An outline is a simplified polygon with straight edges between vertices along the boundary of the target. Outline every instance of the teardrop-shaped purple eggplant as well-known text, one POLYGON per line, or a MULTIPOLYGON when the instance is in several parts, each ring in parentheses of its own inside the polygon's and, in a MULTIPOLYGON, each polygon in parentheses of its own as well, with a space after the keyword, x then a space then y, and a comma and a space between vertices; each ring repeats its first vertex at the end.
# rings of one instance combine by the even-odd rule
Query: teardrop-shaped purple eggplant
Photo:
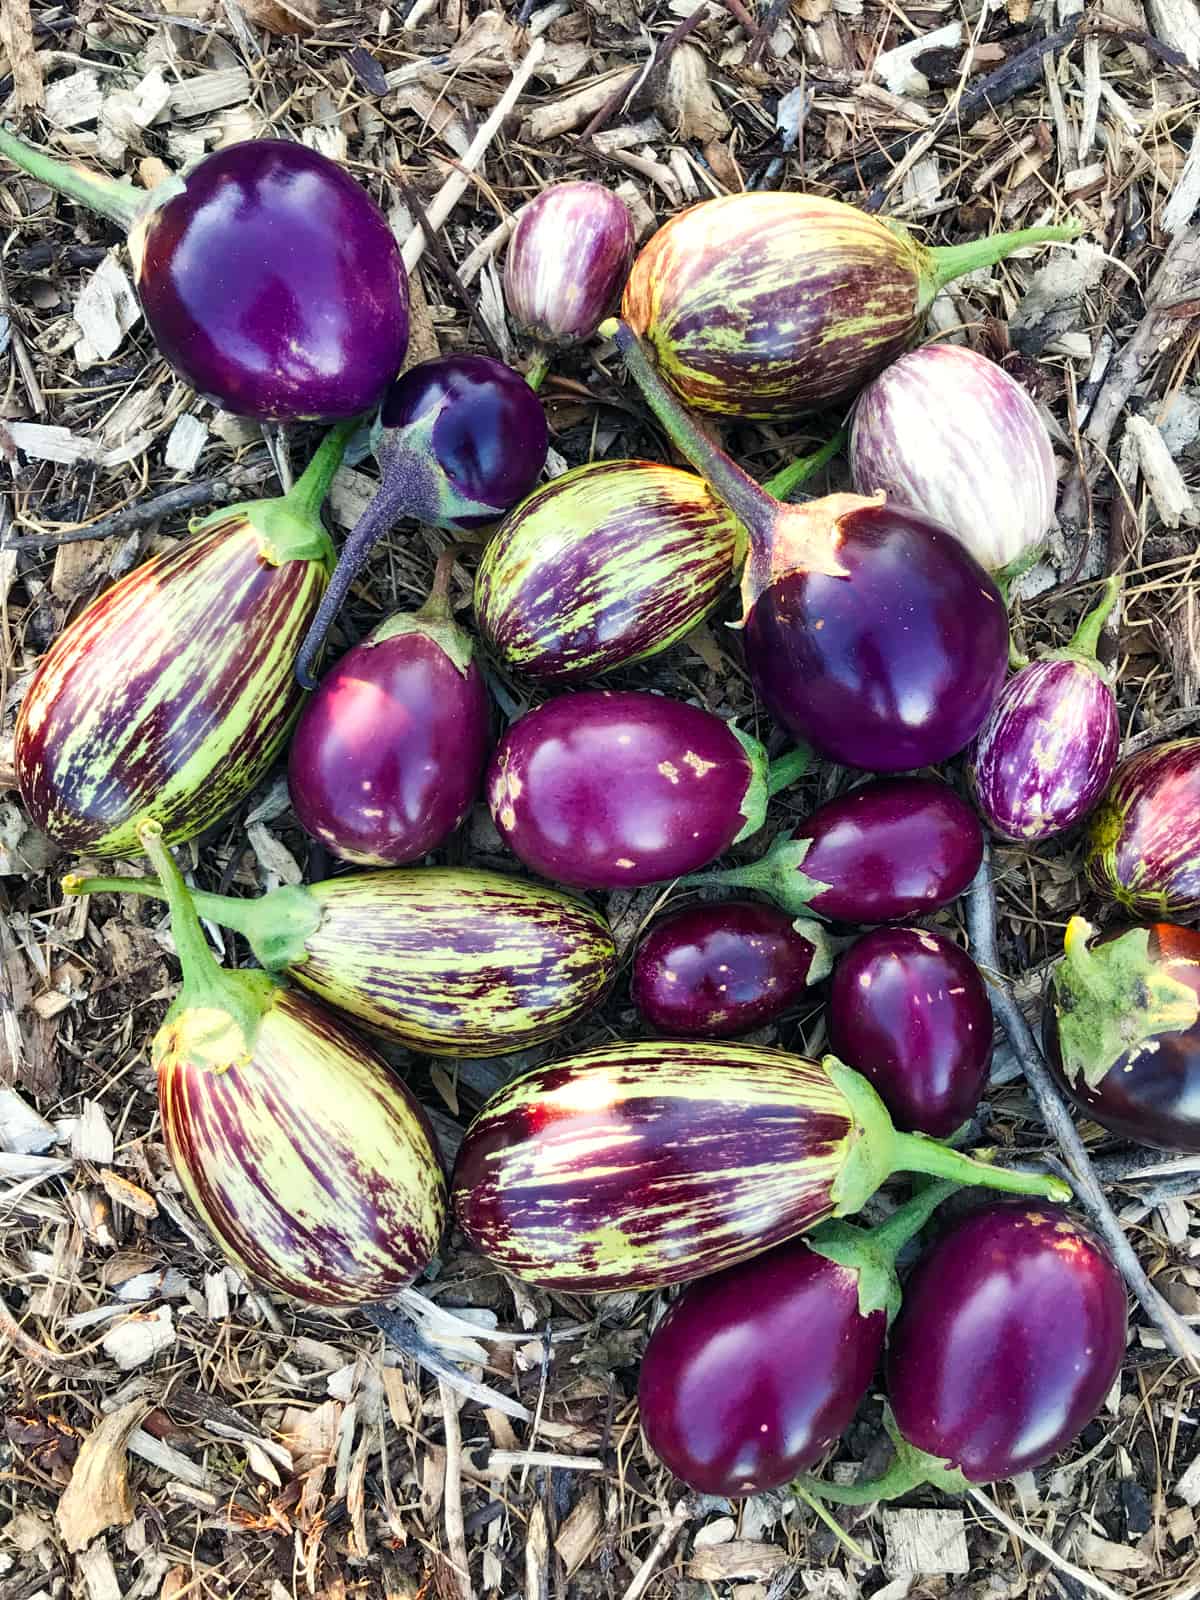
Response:
POLYGON ((616 193, 593 181, 571 181, 548 186, 522 209, 508 247, 504 275, 505 296, 510 314, 521 329, 542 345, 565 346, 590 338, 622 287, 632 260, 635 234, 629 209, 616 193))

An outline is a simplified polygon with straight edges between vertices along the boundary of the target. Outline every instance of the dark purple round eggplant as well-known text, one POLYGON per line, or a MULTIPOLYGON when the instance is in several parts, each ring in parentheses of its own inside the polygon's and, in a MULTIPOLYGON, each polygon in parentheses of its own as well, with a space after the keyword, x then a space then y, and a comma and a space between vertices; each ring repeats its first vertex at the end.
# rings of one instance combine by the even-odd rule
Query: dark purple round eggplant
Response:
POLYGON ((917 928, 879 928, 865 935, 840 959, 834 973, 829 1002, 830 1043, 835 1055, 869 1078, 899 1129, 946 1138, 971 1118, 981 1097, 992 1053, 993 1022, 985 983, 974 962, 960 947, 944 936, 917 928))
POLYGON ((1109 787, 1089 826, 1087 869, 1094 886, 1134 914, 1160 917, 1192 916, 1200 911, 1200 738, 1184 738, 1155 746, 1120 763, 1109 787))
POLYGON ((329 670, 303 711, 290 746, 288 776, 293 809, 304 828, 341 859, 367 865, 400 865, 425 855, 459 827, 479 792, 490 743, 490 699, 473 652, 473 640, 453 619, 448 592, 455 550, 440 558, 432 593, 421 611, 391 617, 329 670))
POLYGON ((1114 928, 1098 938, 1086 920, 1074 916, 1067 926, 1064 959, 1054 970, 1043 1024, 1048 1061, 1062 1088, 1080 1110, 1113 1133, 1144 1145, 1186 1153, 1200 1153, 1200 932, 1171 924, 1114 928))
POLYGON ((827 976, 830 965, 825 933, 815 921, 792 918, 772 907, 746 900, 690 906, 656 922, 640 943, 633 964, 631 999, 646 1021, 662 1035, 716 1039, 746 1033, 783 1015, 811 985, 827 976))
POLYGON ((1007 682, 969 752, 968 773, 982 816, 995 833, 1010 840, 1033 842, 1059 834, 1090 812, 1108 786, 1116 765, 1120 740, 1116 701, 1111 684, 1095 653, 1100 631, 1119 593, 1120 579, 1109 578, 1101 602, 1083 621, 1069 644, 1023 667, 1007 682))
POLYGON ((640 692, 587 691, 555 698, 525 715, 509 728, 493 755, 486 778, 487 797, 494 821, 507 845, 531 870, 554 881, 585 888, 633 887, 664 881, 699 868, 763 824, 768 796, 801 771, 808 752, 795 751, 768 770, 763 746, 713 714, 680 701, 640 692))
POLYGON ((778 1487, 811 1465, 846 1428, 867 1391, 881 1355, 886 1326, 901 1302, 894 1258, 955 1185, 941 1182, 928 1186, 883 1225, 869 1231, 847 1224, 827 1224, 808 1236, 687 1286, 651 1335, 642 1361, 638 1395, 642 1429, 655 1454, 684 1484, 703 1493, 738 1497, 778 1487))
POLYGON ((548 446, 548 428, 540 401, 523 377, 501 363, 485 356, 455 355, 420 363, 395 380, 385 396, 373 437, 373 449, 380 467, 380 487, 348 535, 325 597, 297 658, 296 673, 303 686, 313 688, 312 667, 327 632, 376 541, 404 517, 450 531, 472 530, 493 522, 531 491, 544 465, 548 446))
POLYGON ((937 780, 909 777, 872 780, 817 808, 791 835, 777 838, 763 859, 743 867, 692 875, 691 883, 744 888, 767 894, 795 916, 808 911, 832 921, 859 924, 892 922, 931 912, 955 900, 970 884, 983 857, 983 833, 975 813, 949 786, 937 780))
POLYGON ((233 413, 265 420, 352 418, 376 405, 405 358, 409 325, 408 281, 398 246, 379 207, 340 166, 300 143, 254 138, 214 151, 182 175, 147 193, 130 184, 62 164, 0 130, 0 154, 51 187, 112 219, 127 231, 137 290, 150 329, 165 358, 201 394, 233 413))
POLYGON ((837 494, 796 506, 777 500, 722 452, 675 399, 630 327, 615 321, 604 326, 615 338, 629 370, 674 442, 747 529, 751 548, 742 575, 743 647, 752 682, 776 723, 832 761, 872 771, 899 772, 937 764, 961 751, 982 726, 1001 688, 1008 658, 1008 622, 1004 600, 994 580, 950 530, 909 508, 855 495, 837 494))

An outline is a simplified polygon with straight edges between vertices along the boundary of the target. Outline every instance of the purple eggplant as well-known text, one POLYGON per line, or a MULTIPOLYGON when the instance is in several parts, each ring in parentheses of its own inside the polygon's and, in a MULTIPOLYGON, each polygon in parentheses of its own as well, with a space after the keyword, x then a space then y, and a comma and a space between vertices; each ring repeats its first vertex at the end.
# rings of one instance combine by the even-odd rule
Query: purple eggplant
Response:
POLYGON ((686 1287, 651 1335, 642 1360, 638 1394, 642 1431, 658 1458, 691 1489, 710 1494, 739 1497, 779 1487, 812 1464, 846 1428, 867 1391, 882 1351, 885 1329, 901 1303, 894 1258, 956 1184, 934 1182, 870 1232, 843 1222, 826 1224, 808 1236, 686 1287))
POLYGON ((1100 631, 1118 595, 1120 579, 1109 578, 1100 604, 1085 618, 1066 648, 1050 652, 1019 670, 1007 683, 969 751, 968 773, 980 812, 993 831, 1004 838, 1030 843, 1061 833, 1094 808, 1110 781, 1117 762, 1120 734, 1115 694, 1095 652, 1100 631))
POLYGON ((629 326, 614 320, 604 327, 615 339, 632 377, 676 445, 748 530, 750 546, 742 577, 743 649, 753 684, 776 723, 832 761, 873 771, 896 772, 938 764, 962 750, 981 727, 1000 690, 1008 658, 1008 619, 999 587, 952 532, 916 510, 855 495, 837 494, 796 506, 779 501, 721 451, 676 400, 629 326))
POLYGON ((832 982, 829 1006, 830 1043, 835 1053, 871 1081, 898 1128, 946 1139, 973 1115, 984 1088, 992 1051, 993 1024, 986 986, 973 960, 949 938, 918 928, 878 928, 861 938, 838 962, 832 982))
POLYGON ((1089 827, 1087 869, 1094 886, 1134 914, 1161 917, 1192 916, 1200 911, 1200 738, 1186 738, 1157 745, 1121 763, 1089 827))
POLYGON ((937 780, 909 777, 872 780, 820 806, 788 836, 778 837, 764 857, 750 865, 692 875, 689 884, 748 889, 768 895, 791 914, 814 913, 834 922, 869 924, 895 921, 931 912, 955 900, 969 885, 983 858, 983 833, 975 813, 949 786, 937 780))
POLYGON ((398 247, 384 216, 366 192, 330 159, 298 143, 264 139, 242 141, 211 153, 182 175, 146 194, 129 183, 65 165, 0 130, 0 156, 72 199, 108 217, 128 232, 137 290, 150 330, 166 359, 201 394, 233 413, 265 420, 353 418, 376 405, 403 362, 409 329, 408 281, 398 247))
POLYGON ((860 394, 854 408, 849 454, 854 489, 865 496, 881 492, 952 530, 988 572, 1014 575, 1031 563, 1054 518, 1057 478, 1050 436, 1033 400, 1001 367, 966 347, 933 343, 899 356, 860 394))
POLYGON ((638 692, 587 691, 554 698, 512 724, 493 754, 485 783, 493 819, 508 846, 531 870, 554 881, 585 888, 633 887, 664 881, 699 868, 763 825, 768 797, 800 774, 807 761, 807 751, 794 751, 768 768, 764 749, 758 742, 707 711, 669 698, 638 692))
POLYGON ((829 974, 830 961, 825 933, 816 921, 791 918, 779 910, 755 902, 737 901, 690 906, 656 922, 638 946, 633 965, 631 999, 646 1021, 662 1035, 719 1039, 746 1033, 783 1015, 809 987, 829 974))
POLYGON ((1086 1115, 1117 1135, 1149 1146, 1193 1154, 1200 1153, 1200 932, 1171 924, 1114 928, 1098 938, 1084 918, 1073 917, 1066 930, 1064 959, 1054 970, 1043 1024, 1047 1058, 1063 1090, 1086 1115))
POLYGON ((404 516, 449 531, 472 530, 493 522, 531 491, 545 463, 549 435, 542 405, 523 377, 499 362, 484 356, 455 355, 420 363, 397 378, 386 393, 373 434, 373 449, 380 467, 380 486, 348 535, 323 602, 297 657, 296 674, 303 687, 313 688, 312 667, 326 635, 375 542, 404 516))
POLYGON ((804 1477, 802 1486, 825 1499, 858 1504, 893 1498, 927 1481, 952 1493, 1039 1467, 1071 1443, 1099 1411, 1120 1370, 1127 1339, 1126 1295, 1120 1273, 1101 1241, 1063 1209, 996 1200, 960 1219, 926 1252, 905 1285, 903 1305, 889 1335, 885 1372, 898 1450, 891 1467, 880 1479, 842 1487, 804 1477))
POLYGON ((440 558, 431 595, 421 611, 391 616, 326 674, 301 716, 290 748, 288 774, 292 805, 303 827, 341 859, 367 865, 401 865, 432 851, 459 827, 479 792, 489 748, 490 700, 474 655, 472 638, 454 621, 448 596, 455 550, 440 558))

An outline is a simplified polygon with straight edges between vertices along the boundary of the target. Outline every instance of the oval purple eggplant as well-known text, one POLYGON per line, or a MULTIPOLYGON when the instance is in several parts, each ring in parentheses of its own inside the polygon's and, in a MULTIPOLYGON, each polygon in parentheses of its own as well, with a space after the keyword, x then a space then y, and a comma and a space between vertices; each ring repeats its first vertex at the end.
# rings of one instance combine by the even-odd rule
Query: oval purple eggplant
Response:
POLYGON ((520 328, 543 345, 566 346, 590 338, 621 289, 632 261, 634 242, 633 220, 625 203, 610 190, 595 182, 577 181, 551 185, 521 209, 507 252, 504 276, 505 298, 511 315, 520 328))
POLYGON ((1057 478, 1050 436, 1031 396, 999 366, 966 347, 934 343, 901 355, 861 392, 854 408, 849 451, 854 488, 864 496, 884 491, 890 500, 912 508, 952 531, 990 573, 1025 561, 1041 545, 1054 518, 1057 478))
POLYGON ((778 910, 752 901, 696 904, 657 921, 640 943, 634 959, 630 998, 647 1022, 662 1035, 720 1038, 745 1033, 783 1015, 810 985, 827 975, 829 966, 824 937, 817 923, 794 920, 778 910))
POLYGON ((1089 827, 1087 873, 1097 888, 1135 914, 1147 914, 1163 918, 1200 913, 1200 738, 1186 738, 1157 745, 1121 763, 1089 827))
POLYGON ((639 692, 586 691, 559 697, 526 714, 508 729, 493 755, 486 781, 488 804, 507 846, 533 871, 554 881, 585 888, 631 887, 664 881, 702 867, 740 838, 761 826, 767 800, 762 747, 711 713, 676 700, 639 692))
POLYGON ((1103 1245, 1065 1210, 1041 1204, 994 1202, 960 1220, 922 1258, 906 1284, 902 1309, 890 1333, 885 1383, 897 1426, 906 1440, 979 1484, 1004 1479, 1046 1462, 1069 1444, 1098 1412, 1120 1370, 1126 1344, 1126 1296, 1121 1276, 1103 1245))
POLYGON ((836 1055, 865 1076, 874 1085, 898 1129, 946 1138, 971 1118, 981 1097, 992 1053, 993 1022, 985 984, 973 960, 953 941, 922 928, 878 928, 861 938, 838 962, 831 985, 829 1016, 831 1047, 836 1055))

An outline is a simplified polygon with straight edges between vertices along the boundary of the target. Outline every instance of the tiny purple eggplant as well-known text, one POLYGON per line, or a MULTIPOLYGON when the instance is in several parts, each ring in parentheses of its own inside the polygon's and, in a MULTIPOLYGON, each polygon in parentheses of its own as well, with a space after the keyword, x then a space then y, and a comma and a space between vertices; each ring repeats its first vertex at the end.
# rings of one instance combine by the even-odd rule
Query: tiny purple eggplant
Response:
POLYGON ((1120 735, 1116 701, 1111 684, 1095 653, 1100 631, 1119 593, 1120 579, 1108 579, 1102 600, 1083 621, 1066 648, 1049 652, 1021 669, 1007 682, 968 753, 967 770, 980 812, 993 831, 1005 839, 1031 843, 1054 836, 1073 825, 1097 804, 1112 778, 1118 755, 1120 735))
POLYGON ((1194 916, 1200 909, 1200 738, 1185 738, 1156 745, 1120 763, 1105 796, 1094 813, 1089 827, 1087 869, 1094 886, 1134 914, 1162 918, 1194 916))

